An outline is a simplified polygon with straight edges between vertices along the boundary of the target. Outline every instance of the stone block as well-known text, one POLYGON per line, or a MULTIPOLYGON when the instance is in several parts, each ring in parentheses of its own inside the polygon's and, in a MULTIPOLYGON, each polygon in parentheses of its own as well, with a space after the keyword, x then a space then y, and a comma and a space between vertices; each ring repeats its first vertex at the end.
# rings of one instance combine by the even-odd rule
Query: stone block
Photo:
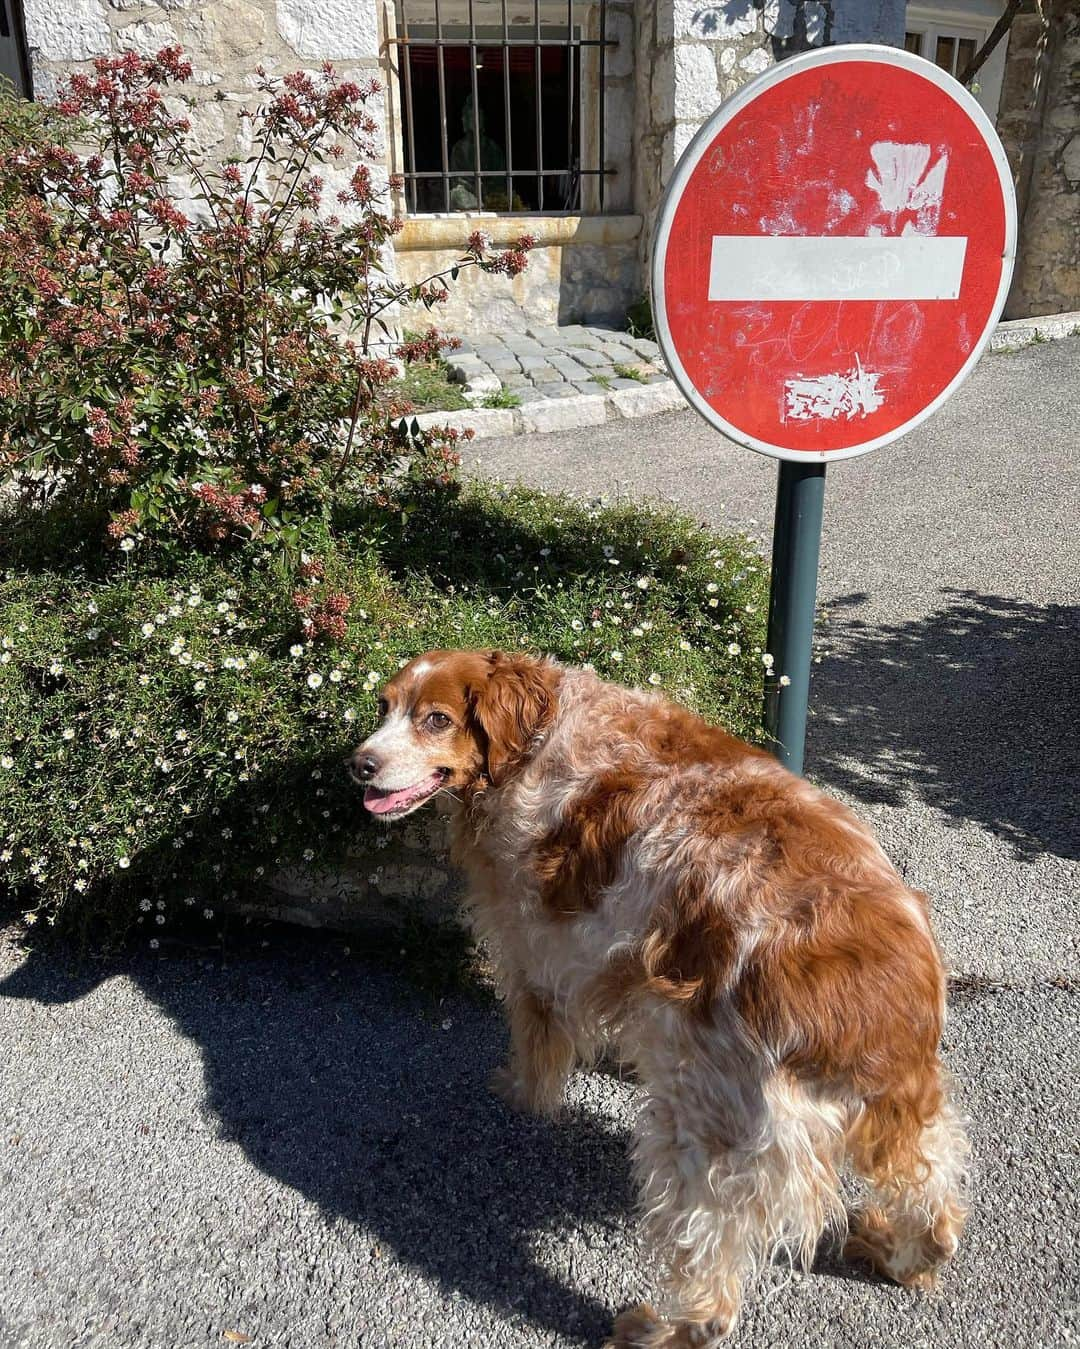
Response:
MULTIPOLYGON (((421 429, 426 430, 434 428, 447 427, 461 432, 471 428, 476 438, 510 435, 514 433, 514 415, 511 409, 478 409, 466 411, 446 412, 437 411, 418 415, 415 419, 421 429)), ((404 419, 411 423, 413 417, 404 419)))
POLYGON ((677 119, 686 119, 700 122, 712 114, 721 101, 716 59, 710 45, 699 43, 677 43, 675 50, 675 100, 674 111, 677 119))
POLYGON ((585 347, 574 350, 574 358, 580 364, 592 369, 607 367, 609 363, 608 358, 596 349, 585 347))
POLYGON ((520 413, 523 429, 527 432, 542 434, 604 424, 607 419, 606 399, 598 396, 575 395, 571 397, 545 400, 523 408, 520 413))
POLYGON ((730 42, 753 35, 758 30, 758 7, 746 0, 741 3, 733 3, 729 0, 676 0, 667 6, 671 11, 672 34, 676 39, 685 38, 705 39, 715 43, 730 42))
POLYGON ((83 61, 108 52, 110 48, 110 30, 104 7, 99 0, 32 0, 25 7, 25 25, 27 45, 42 58, 49 60, 83 61))
POLYGON ((648 360, 654 360, 660 358, 660 349, 657 343, 651 339, 639 338, 633 341, 633 349, 641 356, 648 360))
POLYGON ((473 378, 485 374, 490 374, 488 367, 476 358, 467 356, 460 353, 455 353, 448 358, 447 367, 450 380, 457 383, 466 384, 473 378))
POLYGON ((651 415, 686 407, 685 400, 672 381, 640 386, 630 389, 619 389, 609 394, 608 403, 623 417, 628 419, 651 415))
POLYGON ((369 0, 358 5, 351 0, 276 0, 276 15, 278 32, 285 43, 300 56, 321 59, 377 58, 379 54, 377 6, 369 0))
POLYGON ((523 372, 525 378, 534 385, 556 382, 563 382, 558 373, 548 365, 527 366, 523 372))
POLYGON ((549 325, 530 325, 525 330, 526 335, 546 347, 559 345, 561 341, 561 330, 557 327, 549 325))
POLYGON ((502 385, 498 376, 490 372, 478 372, 466 381, 468 394, 485 395, 501 392, 502 385))

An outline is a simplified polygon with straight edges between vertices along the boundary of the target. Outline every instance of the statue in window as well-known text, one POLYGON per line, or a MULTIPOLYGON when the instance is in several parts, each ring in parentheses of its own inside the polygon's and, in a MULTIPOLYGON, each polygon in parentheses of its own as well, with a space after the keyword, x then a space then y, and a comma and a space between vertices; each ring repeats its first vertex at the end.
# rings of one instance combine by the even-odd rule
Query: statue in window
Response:
MULTIPOLYGON (((480 168, 484 171, 506 172, 505 150, 486 133, 483 110, 475 107, 471 92, 466 98, 462 110, 463 135, 451 147, 448 167, 455 173, 476 173, 476 143, 479 138, 480 168)), ((505 183, 498 184, 481 180, 481 201, 476 200, 476 177, 472 177, 451 179, 450 203, 453 210, 477 209, 486 205, 488 209, 506 209, 505 183)))

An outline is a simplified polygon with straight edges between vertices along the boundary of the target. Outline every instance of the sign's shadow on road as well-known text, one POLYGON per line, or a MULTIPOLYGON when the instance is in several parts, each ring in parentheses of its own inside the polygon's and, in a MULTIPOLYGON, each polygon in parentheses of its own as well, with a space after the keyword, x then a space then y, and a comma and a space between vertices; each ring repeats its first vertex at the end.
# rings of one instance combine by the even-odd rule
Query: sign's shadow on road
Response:
POLYGON ((1080 858, 1080 836, 1073 797, 1080 760, 1076 713, 1080 692, 1077 653, 1080 648, 1080 607, 1059 605, 1045 606, 970 590, 945 590, 937 607, 925 617, 894 623, 875 623, 858 617, 866 596, 850 595, 830 602, 822 663, 814 667, 807 763, 811 776, 827 789, 840 789, 860 801, 900 805, 913 796, 960 822, 973 822, 1006 841, 1018 861, 1049 852, 1065 858, 1080 858))

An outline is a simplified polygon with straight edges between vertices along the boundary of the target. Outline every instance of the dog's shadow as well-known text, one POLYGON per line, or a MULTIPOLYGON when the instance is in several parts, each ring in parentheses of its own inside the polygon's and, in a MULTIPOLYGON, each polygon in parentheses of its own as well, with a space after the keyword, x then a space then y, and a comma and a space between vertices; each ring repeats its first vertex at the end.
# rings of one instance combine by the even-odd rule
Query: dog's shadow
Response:
POLYGON ((232 958, 134 956, 65 971, 51 956, 32 955, 0 985, 0 995, 60 1004, 77 1000, 114 973, 130 977, 202 1051, 206 1109, 218 1119, 221 1134, 241 1147, 253 1165, 316 1203, 326 1218, 354 1223, 362 1236, 351 1244, 362 1260, 395 1259, 413 1267, 440 1289, 531 1321, 575 1342, 599 1343, 615 1309, 564 1281, 537 1258, 536 1245, 588 1226, 601 1242, 624 1246, 633 1211, 624 1120, 576 1108, 552 1124, 515 1115, 489 1093, 486 1079, 506 1051, 500 1012, 488 1002, 460 995, 438 1007, 403 980, 360 960, 342 958, 340 938, 289 932, 232 958))

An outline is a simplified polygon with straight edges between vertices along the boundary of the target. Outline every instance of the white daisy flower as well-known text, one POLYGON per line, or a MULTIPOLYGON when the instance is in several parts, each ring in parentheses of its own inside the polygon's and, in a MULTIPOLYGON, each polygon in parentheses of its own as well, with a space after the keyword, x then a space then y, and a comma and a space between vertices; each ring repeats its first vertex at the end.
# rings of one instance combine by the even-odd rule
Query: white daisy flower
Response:
POLYGON ((289 654, 294 657, 298 657, 302 655, 304 651, 304 648, 302 644, 293 644, 289 650, 289 654))
POLYGON ((130 537, 124 537, 119 544, 120 549, 126 553, 132 551, 135 546, 135 541, 130 537))
POLYGON ((309 688, 316 690, 322 686, 323 682, 323 676, 316 672, 312 672, 307 677, 306 681, 309 688))

